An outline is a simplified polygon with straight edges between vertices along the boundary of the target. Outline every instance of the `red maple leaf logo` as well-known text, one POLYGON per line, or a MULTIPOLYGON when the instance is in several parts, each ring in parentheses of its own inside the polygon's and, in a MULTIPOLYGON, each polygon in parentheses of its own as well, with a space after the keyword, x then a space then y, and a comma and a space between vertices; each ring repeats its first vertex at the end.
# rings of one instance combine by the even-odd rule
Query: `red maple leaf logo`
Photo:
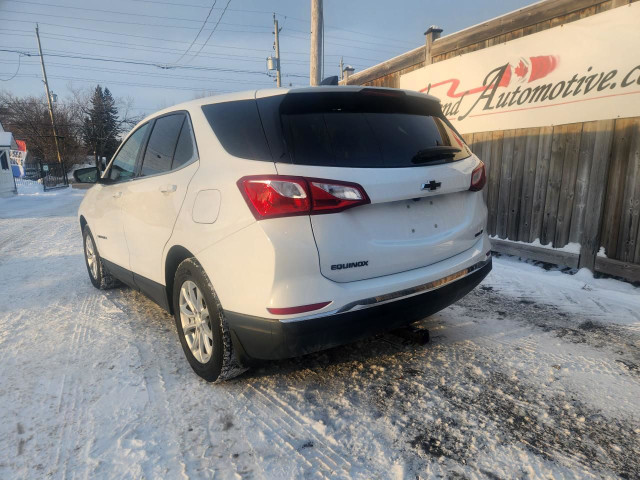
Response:
POLYGON ((514 73, 519 77, 523 77, 527 74, 528 70, 527 66, 521 60, 516 68, 515 67, 514 73))

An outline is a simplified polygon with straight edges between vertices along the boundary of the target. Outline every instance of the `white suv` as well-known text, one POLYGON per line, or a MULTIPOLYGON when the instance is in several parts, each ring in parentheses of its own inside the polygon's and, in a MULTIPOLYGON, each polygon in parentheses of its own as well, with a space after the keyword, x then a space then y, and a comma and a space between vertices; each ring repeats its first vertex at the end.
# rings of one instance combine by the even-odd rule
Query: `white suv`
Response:
MULTIPOLYGON (((79 209, 87 268, 93 285, 107 289, 118 280, 138 290, 175 315, 176 326, 186 357, 197 374, 208 380, 231 378, 254 360, 286 358, 320 350, 415 322, 453 303, 474 288, 491 270, 490 244, 485 231, 487 212, 483 196, 485 168, 442 114, 438 99, 411 91, 362 87, 322 87, 249 92, 201 99, 168 108, 145 119, 127 136, 96 185, 88 191, 79 209)), ((95 168, 76 171, 76 180, 96 179, 95 168)))

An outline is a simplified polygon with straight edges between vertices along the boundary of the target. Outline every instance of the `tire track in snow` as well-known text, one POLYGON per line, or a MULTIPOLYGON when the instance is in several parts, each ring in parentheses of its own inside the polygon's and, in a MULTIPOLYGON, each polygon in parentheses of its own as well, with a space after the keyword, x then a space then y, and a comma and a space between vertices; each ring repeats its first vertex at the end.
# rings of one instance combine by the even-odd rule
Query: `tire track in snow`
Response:
MULTIPOLYGON (((174 423, 175 415, 168 397, 166 371, 169 367, 165 363, 172 360, 172 356, 167 354, 165 346, 157 343, 157 332, 155 327, 161 325, 156 318, 161 317, 163 322, 169 315, 138 293, 124 287, 120 289, 108 290, 107 297, 123 314, 118 316, 120 321, 127 325, 134 339, 132 343, 138 353, 142 367, 142 375, 151 410, 155 412, 155 417, 166 419, 165 425, 170 431, 170 437, 169 444, 172 448, 171 462, 174 466, 169 468, 174 472, 179 473, 180 477, 186 479, 190 478, 187 457, 187 449, 174 423), (159 368, 160 361, 164 368, 159 368)), ((178 370, 177 365, 172 364, 170 369, 174 371, 178 370)), ((149 471, 148 476, 153 477, 154 473, 149 471)), ((146 411, 144 417, 150 414, 146 411)))
MULTIPOLYGON (((64 370, 65 374, 60 393, 58 413, 62 418, 62 425, 60 429, 54 456, 48 464, 55 471, 61 471, 62 478, 67 478, 67 472, 72 455, 77 454, 80 437, 78 427, 82 425, 91 425, 93 422, 85 422, 88 415, 87 409, 88 403, 84 397, 85 391, 83 385, 74 373, 66 374, 74 371, 69 367, 73 363, 86 362, 86 359, 92 357, 89 346, 91 338, 90 330, 88 325, 100 296, 97 292, 83 298, 78 315, 74 316, 75 320, 74 328, 69 347, 71 354, 68 358, 64 370)), ((91 368, 87 368, 81 378, 85 380, 93 377, 91 368)), ((77 464, 86 466, 86 462, 80 461, 77 464)))
POLYGON ((275 395, 263 387, 255 387, 250 384, 250 388, 244 392, 245 396, 263 405, 266 411, 273 413, 277 412, 277 416, 285 426, 289 427, 293 426, 297 432, 301 432, 313 442, 313 447, 309 447, 311 458, 316 458, 329 468, 333 469, 332 473, 339 472, 349 472, 353 465, 342 455, 333 448, 338 446, 336 440, 324 433, 318 432, 310 423, 311 420, 305 417, 275 395), (250 392, 248 396, 246 392, 250 392))
MULTIPOLYGON (((302 462, 305 468, 305 477, 309 477, 311 472, 316 476, 326 479, 335 478, 337 466, 329 457, 312 452, 309 457, 301 451, 309 448, 307 437, 299 438, 295 430, 279 412, 270 412, 266 404, 261 401, 260 397, 250 385, 238 395, 243 401, 240 410, 243 415, 248 415, 253 425, 260 426, 259 437, 254 439, 254 443, 262 443, 262 451, 270 450, 273 454, 268 458, 264 458, 262 462, 275 460, 279 468, 283 467, 280 463, 281 459, 288 457, 292 454, 302 462), (317 464, 311 461, 318 460, 317 464)), ((286 478, 298 476, 295 471, 280 470, 273 474, 277 477, 286 478)))

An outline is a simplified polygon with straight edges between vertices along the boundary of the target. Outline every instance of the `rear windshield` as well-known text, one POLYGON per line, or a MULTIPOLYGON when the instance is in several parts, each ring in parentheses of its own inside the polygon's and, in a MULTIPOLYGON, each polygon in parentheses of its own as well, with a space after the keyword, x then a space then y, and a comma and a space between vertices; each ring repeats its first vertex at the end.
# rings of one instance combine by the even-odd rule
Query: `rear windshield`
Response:
POLYGON ((225 149, 231 154, 244 158, 318 166, 384 168, 417 166, 461 160, 471 155, 469 149, 442 114, 439 105, 430 100, 409 96, 400 91, 364 89, 359 92, 343 92, 293 93, 253 100, 210 105, 203 107, 206 116, 225 149))

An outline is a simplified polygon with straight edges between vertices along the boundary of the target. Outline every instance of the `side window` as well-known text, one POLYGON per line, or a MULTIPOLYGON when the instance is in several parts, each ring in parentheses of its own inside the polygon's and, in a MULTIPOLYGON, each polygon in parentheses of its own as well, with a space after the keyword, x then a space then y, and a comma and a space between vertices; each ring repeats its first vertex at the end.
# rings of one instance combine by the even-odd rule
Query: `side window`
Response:
POLYGON ((7 153, 4 151, 2 152, 0 152, 0 160, 1 168, 4 170, 8 170, 9 168, 7 157, 7 153))
POLYGON ((185 120, 179 137, 172 165, 172 169, 176 169, 196 159, 196 149, 194 143, 192 129, 189 121, 185 120))
POLYGON ((273 161, 266 139, 255 100, 241 100, 217 103, 203 106, 202 109, 216 136, 225 150, 230 154, 237 157, 254 160, 273 161))
POLYGON ((171 170, 172 161, 182 126, 186 117, 182 114, 175 114, 161 117, 156 120, 147 146, 142 165, 141 176, 147 176, 166 172, 171 170))
POLYGON ((115 181, 122 181, 130 179, 134 176, 137 157, 148 129, 148 124, 144 124, 130 136, 117 154, 113 160, 109 171, 107 177, 115 181))

